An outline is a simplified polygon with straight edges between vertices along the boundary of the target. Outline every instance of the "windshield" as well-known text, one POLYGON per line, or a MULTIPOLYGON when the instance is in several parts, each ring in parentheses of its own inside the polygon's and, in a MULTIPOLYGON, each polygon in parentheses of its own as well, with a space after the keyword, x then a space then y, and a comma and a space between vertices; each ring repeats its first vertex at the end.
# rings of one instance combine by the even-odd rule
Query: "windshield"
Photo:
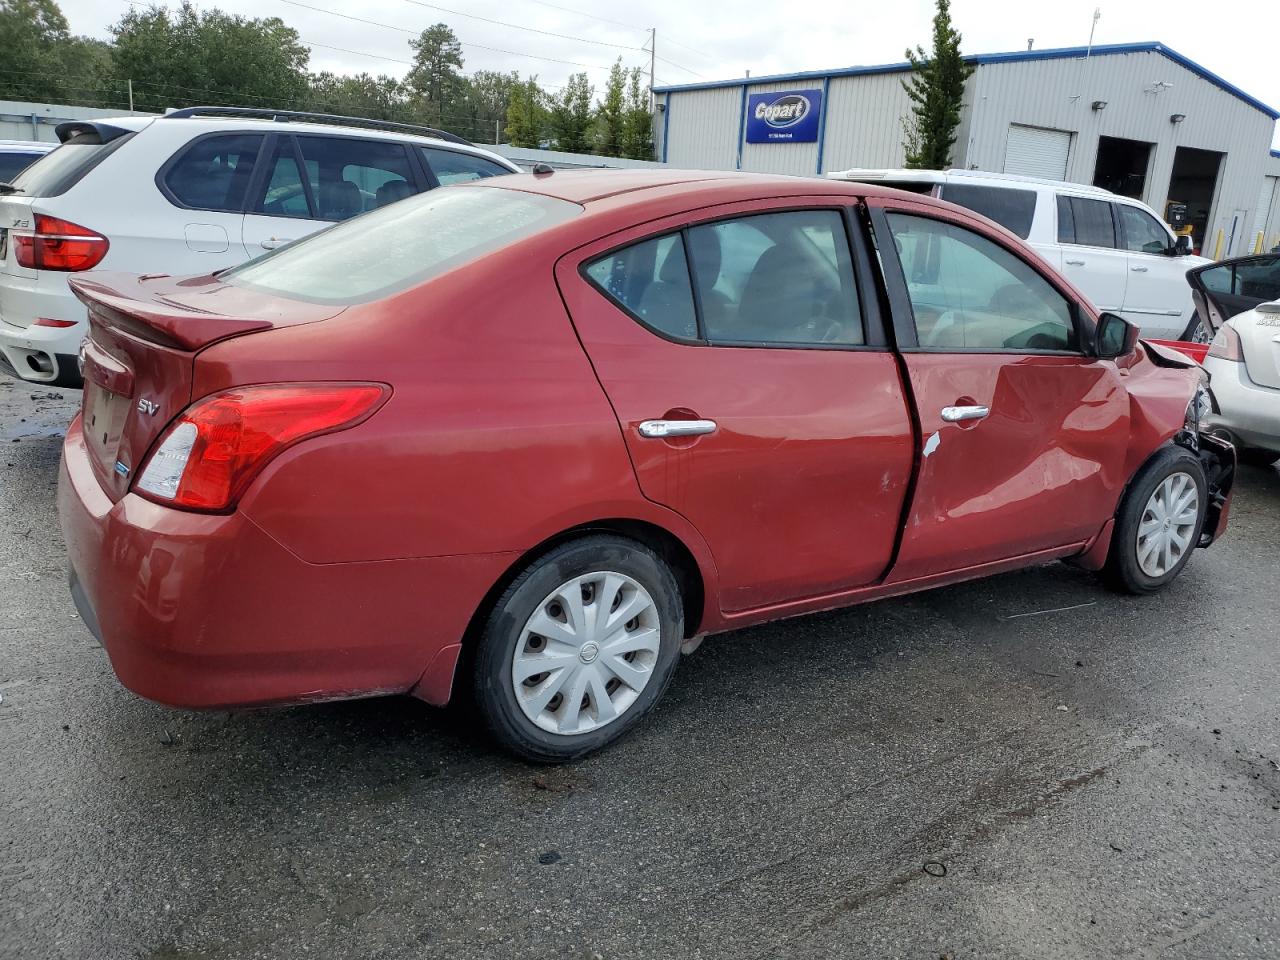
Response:
POLYGON ((478 187, 445 187, 414 196, 346 221, 261 258, 220 274, 226 282, 306 301, 345 304, 370 301, 410 287, 574 217, 583 210, 579 205, 555 198, 509 190, 478 187))
POLYGON ((103 144, 97 134, 81 134, 45 154, 17 175, 12 184, 18 192, 30 197, 51 197, 63 194, 73 186, 93 167, 122 144, 129 136, 120 137, 103 144))

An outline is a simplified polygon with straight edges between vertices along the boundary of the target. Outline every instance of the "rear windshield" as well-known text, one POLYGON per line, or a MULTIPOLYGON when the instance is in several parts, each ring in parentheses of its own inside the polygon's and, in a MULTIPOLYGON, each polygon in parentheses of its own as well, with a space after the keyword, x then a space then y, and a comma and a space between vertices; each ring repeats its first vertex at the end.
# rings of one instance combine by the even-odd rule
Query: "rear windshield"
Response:
POLYGON ((367 302, 405 289, 577 216, 583 210, 579 205, 555 198, 509 190, 459 186, 439 188, 357 216, 265 256, 222 273, 220 278, 230 283, 305 301, 335 304, 367 302))
POLYGON ((103 159, 126 141, 132 134, 118 137, 103 145, 100 136, 92 132, 74 136, 24 169, 12 182, 19 192, 29 197, 55 197, 66 192, 103 159))
POLYGON ((943 189, 941 198, 972 210, 1000 224, 1023 239, 1027 239, 1030 233, 1036 205, 1036 192, 1028 190, 954 183, 948 182, 943 189))

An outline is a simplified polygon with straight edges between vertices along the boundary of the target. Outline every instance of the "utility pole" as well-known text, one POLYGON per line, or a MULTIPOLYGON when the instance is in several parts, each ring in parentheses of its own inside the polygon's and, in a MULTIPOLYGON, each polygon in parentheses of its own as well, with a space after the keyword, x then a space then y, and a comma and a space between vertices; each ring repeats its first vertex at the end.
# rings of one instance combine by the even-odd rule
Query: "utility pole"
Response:
POLYGON ((134 113, 134 105, 132 81, 131 78, 127 80, 128 90, 128 95, 129 111, 134 113))
POLYGON ((500 134, 501 123, 501 119, 495 119, 495 135, 494 144, 498 146, 501 142, 501 132, 500 134))
POLYGON ((656 26, 650 29, 650 52, 651 56, 650 61, 649 82, 650 96, 650 113, 653 114, 656 108, 656 94, 654 93, 655 77, 656 43, 656 26))

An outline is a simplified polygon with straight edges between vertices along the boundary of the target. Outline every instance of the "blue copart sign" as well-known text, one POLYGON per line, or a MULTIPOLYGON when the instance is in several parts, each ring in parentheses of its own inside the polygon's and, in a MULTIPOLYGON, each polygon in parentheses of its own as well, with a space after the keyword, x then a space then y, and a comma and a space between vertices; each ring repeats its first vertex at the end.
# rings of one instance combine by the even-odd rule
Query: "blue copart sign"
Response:
POLYGON ((747 102, 746 143, 768 143, 813 142, 817 140, 823 92, 819 89, 750 94, 747 102))

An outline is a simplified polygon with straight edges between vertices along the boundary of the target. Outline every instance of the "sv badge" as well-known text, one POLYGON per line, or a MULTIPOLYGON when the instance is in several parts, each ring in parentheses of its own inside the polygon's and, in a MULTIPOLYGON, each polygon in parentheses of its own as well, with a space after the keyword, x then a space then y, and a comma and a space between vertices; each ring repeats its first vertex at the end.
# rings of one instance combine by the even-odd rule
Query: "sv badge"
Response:
POLYGON ((136 407, 138 412, 144 415, 153 416, 159 411, 159 404, 145 398, 140 398, 136 407))

